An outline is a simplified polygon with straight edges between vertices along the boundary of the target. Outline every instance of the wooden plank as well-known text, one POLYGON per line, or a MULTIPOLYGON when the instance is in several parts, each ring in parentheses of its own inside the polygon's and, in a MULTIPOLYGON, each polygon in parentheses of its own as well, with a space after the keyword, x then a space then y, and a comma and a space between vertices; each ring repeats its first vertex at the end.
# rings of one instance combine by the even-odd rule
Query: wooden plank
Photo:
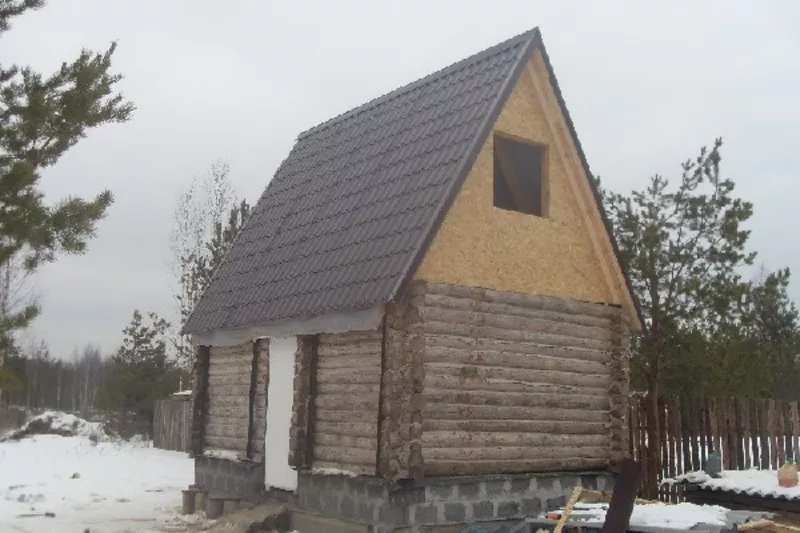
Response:
POLYGON ((790 412, 792 432, 793 438, 792 437, 793 449, 793 457, 796 463, 800 458, 800 409, 798 409, 798 401, 790 401, 790 412))
POLYGON ((571 456, 563 455, 557 458, 548 458, 496 460, 475 460, 467 462, 460 460, 438 461, 434 463, 424 463, 424 472, 425 476, 454 476, 461 475, 467 468, 472 475, 494 474, 499 471, 510 473, 548 472, 579 471, 590 471, 601 470, 608 467, 608 458, 569 457, 571 456))
POLYGON ((684 473, 680 465, 679 457, 681 445, 680 442, 680 420, 679 411, 680 407, 676 398, 674 396, 670 401, 670 413, 669 411, 671 437, 670 446, 670 452, 672 467, 673 477, 684 473))
POLYGON ((720 432, 721 450, 723 461, 723 468, 730 469, 732 464, 732 459, 730 451, 729 433, 728 426, 728 420, 726 415, 727 405, 727 398, 721 398, 715 402, 716 408, 716 413, 720 432))
POLYGON ((682 460, 685 472, 692 470, 691 453, 691 417, 690 413, 692 406, 688 397, 682 400, 681 419, 681 425, 682 431, 681 435, 682 443, 682 460))
POLYGON ((739 398, 739 411, 741 418, 741 436, 743 444, 743 456, 745 469, 749 469, 753 466, 752 453, 752 443, 750 417, 750 405, 747 398, 739 398))
POLYGON ((699 431, 699 443, 701 455, 701 468, 704 467, 708 457, 709 447, 711 441, 709 437, 710 429, 709 430, 708 411, 708 403, 705 397, 698 399, 699 431))
POLYGON ((674 424, 673 420, 674 408, 674 398, 670 396, 664 399, 664 414, 663 425, 664 437, 663 444, 665 451, 665 458, 662 467, 666 469, 667 476, 671 478, 676 475, 674 448, 674 424))
POLYGON ((513 460, 532 460, 547 459, 556 460, 566 457, 577 457, 590 459, 607 457, 607 446, 533 446, 523 445, 517 446, 454 448, 445 447, 441 448, 435 448, 428 446, 423 448, 422 452, 426 464, 441 461, 483 461, 494 460, 498 461, 513 460))
POLYGON ((771 464, 770 457, 770 449, 769 434, 766 429, 769 425, 769 402, 765 399, 759 397, 756 401, 758 416, 758 432, 759 446, 761 450, 761 469, 766 470, 770 468, 771 464))
POLYGON ((730 425, 731 431, 731 441, 733 445, 733 458, 735 465, 734 469, 739 470, 744 469, 744 460, 741 417, 739 411, 738 402, 736 398, 731 397, 729 400, 729 414, 731 421, 730 425))
POLYGON ((546 433, 556 435, 605 435, 607 430, 606 422, 568 421, 523 420, 471 419, 457 420, 432 418, 428 416, 423 421, 423 432, 432 431, 479 431, 533 433, 546 433))
POLYGON ((690 434, 691 438, 690 447, 693 471, 701 470, 703 466, 702 454, 700 444, 701 427, 700 420, 700 402, 698 398, 694 397, 691 400, 692 409, 690 411, 690 434))
POLYGON ((666 411, 665 398, 660 396, 657 401, 658 406, 659 428, 659 449, 661 472, 659 473, 662 479, 668 476, 669 462, 667 440, 668 434, 666 428, 666 411))
POLYGON ((790 445, 787 438, 787 434, 789 430, 789 424, 787 418, 787 412, 788 403, 780 399, 777 403, 777 411, 778 427, 779 429, 778 436, 780 461, 782 465, 791 455, 790 445))
POLYGON ((715 452, 721 455, 721 446, 719 438, 719 423, 716 414, 716 402, 715 398, 707 398, 707 409, 709 425, 710 446, 710 450, 715 452))
POLYGON ((777 428, 776 405, 774 399, 767 399, 767 432, 770 450, 770 469, 777 469, 780 467, 778 445, 776 432, 777 428))
POLYGON ((518 447, 545 448, 560 447, 566 449, 574 447, 578 448, 601 447, 607 443, 607 435, 556 435, 544 433, 479 432, 474 431, 425 431, 422 436, 423 448, 456 448, 464 450, 470 448, 492 448, 496 449, 518 447))
MULTIPOLYGON (((682 412, 684 403, 683 398, 675 397, 675 414, 674 418, 675 426, 675 439, 676 443, 675 450, 676 456, 675 454, 676 470, 681 474, 687 472, 686 467, 683 462, 683 419, 682 412)), ((649 469, 646 468, 644 470, 646 474, 649 469)))

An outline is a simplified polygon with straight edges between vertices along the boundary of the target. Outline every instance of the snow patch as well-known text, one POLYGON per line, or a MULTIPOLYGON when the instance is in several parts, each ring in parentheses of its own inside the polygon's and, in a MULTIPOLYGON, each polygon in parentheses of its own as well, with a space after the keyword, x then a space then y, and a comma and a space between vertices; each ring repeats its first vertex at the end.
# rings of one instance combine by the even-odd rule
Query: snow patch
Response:
POLYGON ((183 391, 177 392, 172 394, 172 396, 189 396, 193 393, 192 392, 191 390, 185 390, 187 391, 183 391))
POLYGON ((696 484, 703 488, 715 490, 728 490, 755 496, 782 497, 789 499, 800 498, 800 485, 793 487, 781 487, 778 483, 778 475, 776 470, 747 469, 749 470, 730 470, 722 471, 719 478, 713 478, 703 471, 692 472, 663 481, 662 484, 673 484, 683 482, 696 484))
POLYGON ((329 467, 331 468, 312 468, 312 474, 327 475, 340 475, 347 476, 352 478, 359 477, 356 473, 346 470, 335 468, 329 467))
MULTIPOLYGON (((27 438, 0 442, 0 531, 46 531, 50 533, 73 533, 89 528, 91 532, 110 533, 164 531, 160 524, 169 525, 171 518, 180 513, 181 491, 193 482, 193 461, 186 453, 162 450, 150 447, 149 442, 132 443, 120 440, 92 441, 83 436, 32 435, 27 438), (51 518, 44 513, 53 513, 51 518)), ((202 516, 180 518, 201 520, 202 516)))
MULTIPOLYGON (((651 526, 676 529, 689 529, 699 524, 720 525, 725 525, 729 509, 718 506, 699 505, 688 503, 673 504, 657 503, 635 505, 630 520, 630 525, 636 527, 651 526)), ((608 504, 591 504, 579 503, 574 506, 570 516, 570 521, 604 522, 608 508, 608 504)))
POLYGON ((46 411, 25 423, 21 428, 12 431, 5 435, 0 441, 9 440, 18 440, 35 435, 46 435, 79 436, 99 441, 106 440, 108 436, 102 423, 98 422, 89 422, 74 415, 58 411, 46 411))
POLYGON ((239 452, 232 451, 228 450, 218 449, 207 449, 203 451, 203 455, 207 457, 235 461, 241 460, 242 458, 239 452))

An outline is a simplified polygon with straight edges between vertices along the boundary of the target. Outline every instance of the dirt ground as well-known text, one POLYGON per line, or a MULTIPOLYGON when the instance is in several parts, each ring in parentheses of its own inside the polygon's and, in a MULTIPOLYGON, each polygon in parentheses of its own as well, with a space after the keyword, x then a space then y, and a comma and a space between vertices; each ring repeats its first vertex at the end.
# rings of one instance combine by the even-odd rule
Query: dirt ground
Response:
POLYGON ((252 522, 263 520, 267 515, 272 514, 278 511, 279 505, 261 505, 248 509, 244 509, 222 516, 212 527, 202 526, 192 526, 186 531, 203 531, 207 533, 245 533, 248 527, 252 522))

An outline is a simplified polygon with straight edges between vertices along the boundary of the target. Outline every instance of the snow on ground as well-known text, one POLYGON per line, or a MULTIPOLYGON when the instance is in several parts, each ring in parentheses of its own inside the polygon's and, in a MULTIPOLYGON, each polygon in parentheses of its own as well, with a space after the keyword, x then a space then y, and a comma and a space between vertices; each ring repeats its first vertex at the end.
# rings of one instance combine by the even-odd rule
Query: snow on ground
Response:
POLYGON ((200 520, 200 517, 180 517, 181 491, 193 482, 193 463, 187 454, 151 448, 150 442, 139 440, 126 441, 107 439, 101 427, 62 413, 46 413, 57 428, 70 427, 78 436, 40 434, 0 443, 0 531, 27 533, 77 533, 89 528, 92 533, 142 533, 152 531, 166 531, 165 526, 200 520), (103 439, 96 438, 102 433, 103 439))
POLYGON ((34 434, 49 434, 87 437, 91 439, 105 440, 107 435, 102 423, 96 422, 89 422, 71 414, 53 411, 47 411, 27 421, 20 429, 9 432, 2 437, 6 439, 18 439, 34 434))
MULTIPOLYGON (((717 506, 698 505, 689 503, 672 504, 655 503, 651 504, 635 504, 630 520, 630 525, 636 527, 643 527, 648 526, 679 529, 688 529, 698 524, 725 525, 725 519, 730 510, 717 506)), ((570 516, 570 521, 604 522, 608 504, 593 504, 579 503, 574 506, 570 516)))
POLYGON ((713 478, 704 472, 691 472, 663 482, 667 484, 685 481, 692 483, 696 483, 705 488, 720 490, 731 490, 756 496, 768 496, 792 498, 800 498, 800 485, 793 487, 781 487, 778 483, 777 470, 772 470, 748 469, 749 470, 722 471, 719 478, 713 478))

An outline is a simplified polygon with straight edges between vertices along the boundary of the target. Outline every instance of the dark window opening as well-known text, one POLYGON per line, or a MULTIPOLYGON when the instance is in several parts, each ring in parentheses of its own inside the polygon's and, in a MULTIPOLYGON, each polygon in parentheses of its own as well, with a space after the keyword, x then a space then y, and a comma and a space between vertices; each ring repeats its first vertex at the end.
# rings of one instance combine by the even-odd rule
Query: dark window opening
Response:
POLYGON ((544 146, 526 143, 495 135, 494 143, 494 207, 539 216, 545 216, 545 183, 544 172, 545 150, 544 146))

